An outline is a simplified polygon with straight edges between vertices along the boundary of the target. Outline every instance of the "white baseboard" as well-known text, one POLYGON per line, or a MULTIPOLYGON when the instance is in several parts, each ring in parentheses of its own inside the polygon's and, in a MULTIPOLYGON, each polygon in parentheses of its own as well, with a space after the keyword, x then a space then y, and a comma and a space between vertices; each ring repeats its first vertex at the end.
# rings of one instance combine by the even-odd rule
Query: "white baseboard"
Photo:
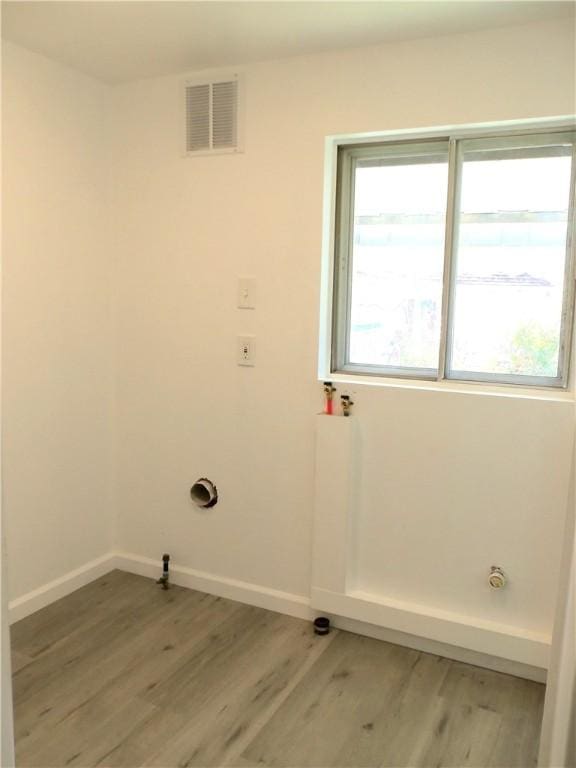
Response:
MULTIPOLYGON (((452 643, 402 631, 363 620, 359 616, 350 618, 351 605, 330 605, 326 604, 323 609, 331 618, 333 626, 337 628, 456 660, 543 683, 547 677, 542 664, 530 664, 456 645, 452 643)), ((9 619, 11 624, 35 612, 113 570, 117 569, 151 578, 158 578, 161 572, 161 561, 125 552, 114 552, 96 559, 9 603, 9 619)), ((170 579, 175 584, 309 621, 322 612, 317 608, 312 608, 310 599, 302 596, 171 564, 170 579)))
POLYGON ((11 624, 43 608, 61 598, 66 596, 112 570, 116 567, 113 554, 109 553, 93 560, 74 570, 69 572, 58 578, 9 602, 9 623, 11 624))
MULTIPOLYGON (((544 664, 534 664, 510 659, 418 635, 408 633, 340 615, 336 612, 329 612, 334 627, 348 631, 486 668, 539 682, 546 682, 546 670, 544 664)), ((308 598, 233 579, 229 579, 184 567, 170 564, 170 579, 175 584, 310 621, 321 612, 317 609, 312 608, 308 598)), ((124 552, 118 552, 115 556, 116 567, 129 572, 157 579, 161 571, 160 561, 124 552)), ((540 660, 547 657, 547 646, 544 642, 544 650, 538 646, 536 657, 540 660)), ((475 627, 470 627, 471 633, 475 631, 475 627)))
POLYGON ((447 651, 442 654, 450 658, 458 658, 450 647, 477 654, 479 658, 492 657, 508 664, 510 671, 516 665, 542 670, 547 670, 550 648, 550 637, 523 629, 428 607, 386 598, 358 591, 342 594, 323 589, 312 588, 312 605, 315 609, 379 628, 387 628, 400 634, 418 638, 427 643, 440 644, 447 651))
POLYGON ((369 637, 383 641, 479 667, 545 684, 547 677, 547 670, 543 668, 468 649, 444 642, 435 641, 424 637, 401 632, 393 629, 339 616, 332 616, 332 624, 338 629, 369 637))
MULTIPOLYGON (((310 600, 306 597, 269 588, 238 580, 222 577, 181 566, 170 564, 170 581, 178 585, 295 617, 310 620, 316 615, 310 607, 310 600)), ((116 552, 115 557, 115 567, 125 571, 149 577, 158 578, 161 573, 161 565, 160 561, 124 552, 116 552)))

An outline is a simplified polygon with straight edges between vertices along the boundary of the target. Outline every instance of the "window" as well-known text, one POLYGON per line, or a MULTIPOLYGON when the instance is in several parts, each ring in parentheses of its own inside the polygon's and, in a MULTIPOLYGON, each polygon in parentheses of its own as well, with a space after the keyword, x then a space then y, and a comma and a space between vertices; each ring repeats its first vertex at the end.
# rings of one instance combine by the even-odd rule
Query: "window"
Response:
POLYGON ((427 138, 422 140, 340 145, 338 149, 334 283, 332 321, 332 371, 438 380, 444 379, 561 387, 567 384, 573 301, 571 238, 573 219, 575 132, 427 138))

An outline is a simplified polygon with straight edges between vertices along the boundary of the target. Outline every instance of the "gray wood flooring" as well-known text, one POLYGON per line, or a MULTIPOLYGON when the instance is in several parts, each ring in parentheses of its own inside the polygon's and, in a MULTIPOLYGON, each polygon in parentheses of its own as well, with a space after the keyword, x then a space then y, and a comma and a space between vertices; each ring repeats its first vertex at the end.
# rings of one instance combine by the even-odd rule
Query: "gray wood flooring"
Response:
POLYGON ((223 766, 303 768, 391 766, 494 766, 526 768, 535 765, 544 692, 542 685, 345 632, 334 631, 327 637, 313 636, 311 623, 178 587, 163 592, 152 580, 116 571, 12 626, 17 767, 59 768, 63 766, 155 767, 223 766))

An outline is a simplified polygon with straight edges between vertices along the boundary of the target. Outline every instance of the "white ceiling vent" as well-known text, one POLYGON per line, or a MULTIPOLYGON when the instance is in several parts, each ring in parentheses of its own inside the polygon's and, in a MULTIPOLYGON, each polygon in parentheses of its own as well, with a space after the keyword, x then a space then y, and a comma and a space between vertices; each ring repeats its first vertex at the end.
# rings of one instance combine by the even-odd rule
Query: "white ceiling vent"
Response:
POLYGON ((228 78, 221 78, 210 81, 186 81, 185 86, 186 155, 191 155, 237 152, 241 151, 240 120, 241 95, 239 75, 234 75, 228 78))

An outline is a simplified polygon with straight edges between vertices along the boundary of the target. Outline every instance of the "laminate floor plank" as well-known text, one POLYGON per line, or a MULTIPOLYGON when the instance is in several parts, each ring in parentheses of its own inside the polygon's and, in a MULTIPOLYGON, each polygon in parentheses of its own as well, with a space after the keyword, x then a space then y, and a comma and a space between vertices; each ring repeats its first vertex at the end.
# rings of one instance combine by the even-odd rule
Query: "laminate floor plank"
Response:
POLYGON ((36 694, 15 706, 17 744, 22 758, 50 733, 54 736, 61 724, 94 697, 117 691, 126 699, 155 684, 156 680, 171 672, 173 667, 181 663, 181 656, 210 632, 228 615, 242 609, 240 604, 176 587, 167 593, 158 589, 150 580, 148 584, 150 604, 156 607, 153 613, 139 614, 139 622, 132 616, 131 623, 116 628, 117 634, 109 638, 109 643, 98 644, 96 650, 91 643, 86 661, 66 670, 48 686, 41 686, 36 694))
POLYGON ((424 722, 421 734, 409 760, 406 764, 418 768, 433 766, 437 768, 464 768, 468 766, 483 766, 487 764, 492 750, 492 746, 499 730, 501 717, 493 711, 458 702, 450 702, 439 697, 431 719, 424 722))
POLYGON ((326 638, 313 635, 311 623, 178 587, 163 592, 151 579, 114 572, 14 625, 12 631, 17 768, 93 768, 217 768, 441 768, 527 768, 536 764, 544 689, 542 685, 345 632, 332 631, 326 638))
POLYGON ((332 639, 313 636, 309 623, 248 607, 240 625, 233 629, 223 624, 219 638, 213 637, 212 642, 227 637, 226 643, 218 644, 210 664, 198 665, 198 655, 207 655, 207 649, 198 647, 186 671, 178 676, 179 681, 185 680, 185 685, 178 685, 172 694, 174 678, 167 680, 166 686, 154 690, 152 698, 157 706, 175 709, 185 717, 186 724, 175 738, 145 762, 146 766, 184 765, 189 766, 220 766, 234 762, 242 750, 271 716, 276 706, 290 691, 302 671, 310 667, 332 639))
POLYGON ((97 765, 144 720, 153 718, 155 711, 154 707, 140 700, 132 699, 117 701, 108 701, 102 697, 95 697, 63 721, 51 735, 46 734, 42 741, 17 752, 17 764, 42 768, 49 766, 90 766, 97 765))
POLYGON ((174 610, 164 611, 145 632, 141 632, 137 642, 131 646, 132 655, 130 659, 106 685, 109 687, 122 689, 124 696, 140 696, 144 698, 173 675, 177 677, 182 674, 181 669, 188 657, 194 654, 197 646, 210 641, 209 638, 219 631, 219 627, 244 609, 240 603, 184 589, 189 598, 184 605, 175 606, 174 610))
POLYGON ((441 696, 451 701, 458 699, 464 699, 469 703, 479 707, 492 710, 501 714, 511 710, 510 706, 513 701, 515 709, 519 708, 526 712, 533 712, 537 710, 541 701, 542 686, 534 682, 459 662, 453 661, 440 691, 441 696))
POLYGON ((406 677, 394 700, 384 707, 375 719, 364 726, 361 739, 356 742, 353 735, 347 745, 348 763, 352 763, 356 760, 359 765, 379 765, 385 768, 392 768, 413 763, 415 746, 435 712, 438 702, 437 693, 445 678, 451 663, 444 658, 422 653, 406 677))
MULTIPOLYGON (((150 587, 139 579, 128 590, 120 590, 118 594, 108 600, 107 605, 98 611, 99 619, 92 619, 78 626, 72 621, 62 620, 63 627, 72 627, 69 635, 63 635, 56 641, 47 645, 34 659, 35 663, 20 670, 14 677, 14 698, 16 706, 42 687, 49 687, 52 681, 80 674, 81 667, 90 667, 98 663, 98 659, 106 653, 107 649, 124 643, 126 635, 137 633, 139 625, 147 617, 154 622, 159 608, 163 608, 166 602, 171 603, 185 599, 183 595, 173 593, 166 599, 151 592, 150 587)), ((21 648, 16 640, 16 648, 21 648)), ((76 615, 73 609, 72 618, 76 615)))
POLYGON ((32 658, 24 654, 14 650, 12 650, 11 657, 11 664, 12 674, 14 675, 26 666, 32 662, 32 658))
POLYGON ((381 723, 389 712, 393 710, 421 656, 419 652, 348 633, 340 633, 312 669, 242 756, 250 760, 270 766, 299 766, 303 768, 321 765, 355 766, 381 764, 385 758, 382 742, 377 738, 381 723))
POLYGON ((122 610, 123 605, 128 605, 135 600, 142 585, 140 577, 119 571, 114 571, 75 591, 63 600, 59 600, 14 624, 12 628, 12 641, 19 651, 33 658, 48 650, 61 640, 69 640, 76 629, 83 632, 96 624, 104 617, 109 617, 113 610, 122 610))
POLYGON ((174 675, 178 677, 182 659, 194 653, 194 648, 217 630, 220 623, 244 608, 241 604, 192 592, 201 599, 195 606, 195 612, 185 616, 181 614, 141 637, 140 644, 148 648, 147 654, 136 653, 132 662, 127 663, 117 677, 111 680, 97 692, 95 699, 104 701, 104 706, 115 706, 114 698, 118 693, 120 701, 127 700, 141 701, 150 711, 150 716, 146 717, 127 733, 124 739, 118 740, 106 754, 105 766, 139 766, 183 730, 190 730, 190 718, 168 707, 159 708, 146 699, 146 695, 155 689, 164 678, 170 679, 174 675))
POLYGON ((135 634, 130 616, 122 616, 113 621, 103 622, 85 635, 77 635, 64 647, 52 650, 40 657, 31 664, 25 666, 14 675, 14 700, 15 708, 26 707, 29 700, 46 701, 53 695, 53 689, 62 690, 68 683, 80 679, 85 671, 92 671, 108 655, 107 651, 114 652, 131 636, 135 634))
POLYGON ((147 646, 142 640, 144 624, 149 623, 156 629, 159 614, 180 610, 180 604, 189 600, 183 589, 181 594, 172 593, 168 599, 160 598, 147 586, 148 594, 143 592, 138 603, 111 619, 107 619, 84 633, 75 632, 69 643, 62 642, 60 648, 54 648, 14 675, 14 701, 17 739, 29 736, 36 727, 51 727, 57 719, 62 719, 71 711, 96 692, 108 680, 117 677, 138 651, 147 652, 147 646))
POLYGON ((522 712, 510 712, 503 716, 500 729, 494 743, 492 752, 486 764, 490 768, 498 768, 502 766, 509 766, 513 768, 530 768, 537 765, 537 760, 539 741, 539 729, 538 725, 542 719, 543 701, 541 701, 535 712, 530 717, 526 717, 522 712))
MULTIPOLYGON (((153 712, 147 717, 137 723, 136 727, 124 733, 122 738, 93 764, 105 768, 114 768, 141 767, 149 757, 173 742, 187 725, 186 717, 167 709, 162 710, 154 707, 153 712)), ((144 706, 154 706, 145 702, 144 706)))

